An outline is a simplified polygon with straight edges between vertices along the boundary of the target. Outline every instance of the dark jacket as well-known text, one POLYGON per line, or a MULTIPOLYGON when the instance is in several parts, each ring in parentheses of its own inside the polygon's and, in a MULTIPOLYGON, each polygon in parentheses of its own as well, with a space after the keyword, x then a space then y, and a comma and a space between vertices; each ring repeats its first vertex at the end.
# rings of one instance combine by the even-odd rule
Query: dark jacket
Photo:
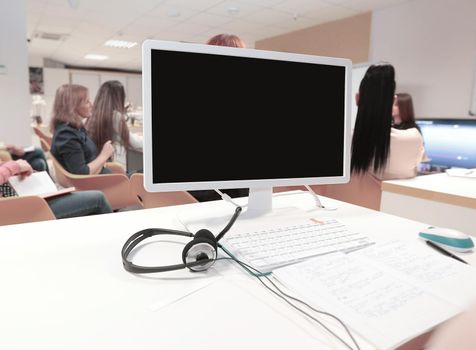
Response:
MULTIPOLYGON (((89 137, 84 127, 77 129, 65 123, 61 123, 56 126, 50 151, 62 166, 68 171, 74 174, 88 174, 91 173, 87 164, 97 158, 97 148, 93 141, 89 137)), ((100 174, 110 173, 110 170, 103 167, 100 174)))

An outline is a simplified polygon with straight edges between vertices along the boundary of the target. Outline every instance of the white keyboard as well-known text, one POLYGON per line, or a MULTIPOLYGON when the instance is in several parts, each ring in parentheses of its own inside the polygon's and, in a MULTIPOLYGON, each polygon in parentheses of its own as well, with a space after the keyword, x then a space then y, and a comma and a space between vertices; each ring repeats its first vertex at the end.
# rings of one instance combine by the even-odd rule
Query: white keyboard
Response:
POLYGON ((322 255, 340 251, 347 252, 373 244, 369 238, 361 233, 349 231, 345 225, 334 219, 321 219, 314 222, 277 227, 271 229, 237 233, 223 238, 223 245, 233 253, 238 259, 243 260, 260 271, 269 271, 277 267, 287 265, 314 256, 322 255))

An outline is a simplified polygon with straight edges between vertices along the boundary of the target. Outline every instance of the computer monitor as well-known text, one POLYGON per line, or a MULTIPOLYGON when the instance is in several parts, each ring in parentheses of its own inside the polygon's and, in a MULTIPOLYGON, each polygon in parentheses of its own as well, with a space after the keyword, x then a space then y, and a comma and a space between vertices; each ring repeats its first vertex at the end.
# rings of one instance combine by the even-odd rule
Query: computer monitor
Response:
POLYGON ((248 211, 257 215, 270 211, 272 187, 311 184, 331 184, 348 182, 350 171, 350 100, 352 64, 351 60, 290 53, 187 43, 149 40, 143 43, 144 170, 145 188, 149 191, 171 191, 240 188, 250 188, 248 211))
POLYGON ((476 120, 466 119, 417 119, 417 124, 420 128, 423 135, 425 150, 430 161, 426 164, 422 164, 423 170, 432 171, 444 170, 451 167, 472 168, 476 168, 476 120))

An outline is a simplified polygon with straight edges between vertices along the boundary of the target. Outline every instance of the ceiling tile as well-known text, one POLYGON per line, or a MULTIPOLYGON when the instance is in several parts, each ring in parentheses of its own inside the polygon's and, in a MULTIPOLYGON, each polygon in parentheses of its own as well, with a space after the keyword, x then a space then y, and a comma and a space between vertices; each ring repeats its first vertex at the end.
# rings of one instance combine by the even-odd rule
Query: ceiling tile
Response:
MULTIPOLYGON (((287 2, 286 0, 238 0, 241 2, 245 3, 249 3, 257 5, 263 7, 272 7, 278 5, 282 3, 287 2)), ((287 0, 290 1, 296 1, 294 0, 287 0)))
POLYGON ((114 11, 114 15, 119 14, 138 14, 150 10, 159 4, 164 1, 150 0, 79 0, 79 9, 91 10, 108 14, 110 14, 112 9, 114 11))
POLYGON ((245 17, 246 20, 251 22, 260 23, 264 25, 273 25, 277 24, 281 22, 287 22, 292 19, 293 19, 293 15, 290 13, 276 10, 272 9, 262 9, 261 11, 251 14, 245 17))
POLYGON ((45 13, 49 16, 56 16, 65 19, 65 18, 69 19, 74 20, 74 19, 79 20, 86 16, 89 11, 83 9, 77 8, 75 9, 68 6, 66 1, 64 1, 60 4, 48 3, 45 9, 45 13))
POLYGON ((221 32, 225 33, 229 33, 237 35, 241 37, 245 33, 249 33, 258 32, 263 26, 262 24, 239 19, 234 19, 234 20, 221 26, 214 31, 221 29, 221 32))
POLYGON ((230 33, 238 35, 245 41, 248 47, 254 47, 255 41, 361 13, 368 10, 391 6, 411 0, 79 0, 77 8, 72 8, 66 0, 26 0, 27 22, 27 32, 30 37, 35 30, 71 34, 66 40, 61 42, 53 42, 33 38, 29 46, 29 53, 76 65, 99 66, 123 69, 140 68, 141 60, 141 45, 125 51, 103 47, 104 41, 113 38, 140 42, 148 38, 204 43, 210 37, 219 33, 230 33), (99 63, 88 61, 83 58, 86 53, 106 53, 111 59, 99 63))
POLYGON ((316 25, 319 24, 328 22, 347 17, 353 16, 362 11, 360 11, 353 9, 347 8, 340 6, 330 6, 332 7, 323 8, 318 10, 312 11, 308 11, 303 17, 309 18, 316 21, 316 25))
POLYGON ((287 0, 273 7, 274 9, 292 13, 303 14, 311 10, 315 10, 331 6, 333 6, 326 1, 320 0, 287 0))
POLYGON ((214 27, 223 25, 233 20, 232 18, 217 15, 209 13, 203 12, 189 18, 187 22, 193 23, 211 26, 214 27))
POLYGON ((182 34, 188 34, 195 35, 206 32, 214 28, 211 26, 204 25, 187 22, 181 25, 174 28, 174 31, 179 34, 179 40, 186 40, 181 38, 182 34))
POLYGON ((153 35, 153 39, 159 40, 172 41, 177 41, 184 40, 179 38, 184 36, 174 31, 165 30, 161 30, 159 31, 153 35))
POLYGON ((173 26, 177 25, 177 21, 174 21, 167 18, 163 18, 153 17, 147 16, 149 17, 142 17, 132 23, 121 29, 121 32, 125 35, 142 35, 142 37, 147 37, 155 33, 160 30, 171 28, 173 26))
POLYGON ((169 5, 165 3, 161 4, 150 11, 146 14, 149 16, 161 18, 168 18, 176 22, 181 22, 189 18, 194 15, 195 15, 202 11, 187 7, 179 6, 180 5, 174 6, 169 5))
POLYGON ((261 6, 258 6, 253 3, 249 2, 250 3, 240 1, 226 0, 213 7, 206 10, 206 12, 217 15, 221 16, 225 16, 235 18, 242 18, 259 11, 265 9, 261 6), (238 12, 230 12, 230 9, 236 9, 238 12))
POLYGON ((94 11, 90 11, 83 19, 84 22, 92 23, 103 27, 109 29, 114 30, 118 30, 130 23, 136 20, 140 15, 131 15, 126 13, 118 12, 111 16, 105 13, 101 12, 94 11))
POLYGON ((79 23, 79 22, 75 21, 71 21, 58 16, 42 15, 37 25, 38 30, 42 31, 47 32, 62 34, 70 34, 79 23))
POLYGON ((210 7, 214 6, 219 3, 223 1, 224 0, 167 0, 163 2, 164 5, 174 7, 186 8, 194 10, 203 11, 210 7))

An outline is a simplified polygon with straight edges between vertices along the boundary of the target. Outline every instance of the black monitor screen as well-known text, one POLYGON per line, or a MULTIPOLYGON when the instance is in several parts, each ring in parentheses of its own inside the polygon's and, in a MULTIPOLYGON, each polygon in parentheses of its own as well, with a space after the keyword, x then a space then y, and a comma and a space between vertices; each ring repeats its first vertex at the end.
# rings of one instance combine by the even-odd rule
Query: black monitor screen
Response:
POLYGON ((345 67, 321 64, 203 53, 173 51, 153 49, 151 53, 152 147, 153 183, 216 181, 343 176, 344 172, 345 78, 345 67))
POLYGON ((422 132, 426 152, 428 157, 431 159, 430 164, 436 167, 447 168, 451 167, 476 168, 476 120, 464 119, 418 119, 417 123, 422 132))

